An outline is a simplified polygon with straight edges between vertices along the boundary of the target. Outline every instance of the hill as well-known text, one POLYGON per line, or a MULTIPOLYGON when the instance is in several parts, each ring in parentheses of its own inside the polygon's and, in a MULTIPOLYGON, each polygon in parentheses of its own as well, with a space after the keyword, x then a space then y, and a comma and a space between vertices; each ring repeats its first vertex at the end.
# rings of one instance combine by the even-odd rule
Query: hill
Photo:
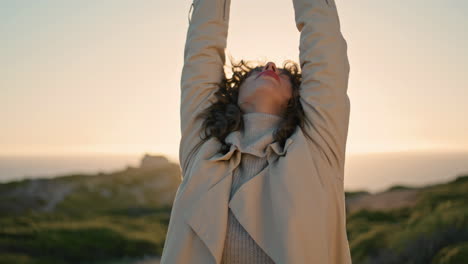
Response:
POLYGON ((130 167, 113 173, 90 175, 67 175, 50 179, 30 179, 0 184, 0 263, 113 263, 128 258, 141 258, 145 256, 157 256, 161 254, 170 214, 171 206, 181 178, 179 164, 171 163, 164 157, 145 155, 139 167, 130 167))
POLYGON ((468 175, 458 177, 453 181, 417 188, 406 186, 394 186, 383 192, 374 194, 370 194, 365 191, 350 193, 345 193, 347 212, 347 231, 350 244, 353 263, 374 264, 406 263, 419 264, 435 263, 451 264, 468 263, 468 175))
MULTIPOLYGON (((67 175, 50 179, 30 179, 0 184, 0 263, 45 263, 50 264, 75 263, 108 264, 141 263, 133 260, 155 259, 161 254, 169 220, 172 202, 181 178, 179 165, 169 162, 165 157, 145 155, 139 167, 129 167, 120 171, 90 175, 67 175)), ((353 261, 360 264, 387 263, 468 263, 468 174, 449 182, 422 187, 393 186, 380 193, 371 193, 367 191, 345 192, 347 216, 347 228, 353 261)))

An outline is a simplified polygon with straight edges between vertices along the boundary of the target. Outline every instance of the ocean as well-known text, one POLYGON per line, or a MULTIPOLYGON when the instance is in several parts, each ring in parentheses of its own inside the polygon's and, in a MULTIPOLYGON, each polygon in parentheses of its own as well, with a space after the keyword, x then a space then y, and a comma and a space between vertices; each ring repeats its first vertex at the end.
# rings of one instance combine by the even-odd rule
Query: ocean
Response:
MULTIPOLYGON (((370 192, 378 192, 396 184, 413 186, 417 187, 452 180, 463 174, 468 175, 468 152, 409 152, 405 153, 383 153, 347 155, 345 169, 344 187, 346 191, 366 190, 370 192)), ((143 155, 87 155, 83 156, 0 156, 0 183, 28 178, 49 178, 77 173, 86 174, 95 174, 99 172, 107 173, 124 169, 128 166, 138 167, 143 155)))

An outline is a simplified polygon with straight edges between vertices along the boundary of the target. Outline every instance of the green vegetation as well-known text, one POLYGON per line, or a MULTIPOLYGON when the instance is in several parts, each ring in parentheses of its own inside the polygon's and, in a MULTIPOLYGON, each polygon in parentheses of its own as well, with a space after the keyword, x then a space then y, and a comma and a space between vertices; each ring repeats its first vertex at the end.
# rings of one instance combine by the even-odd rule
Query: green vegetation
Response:
POLYGON ((23 216, 0 218, 0 247, 2 251, 0 255, 0 263, 19 263, 10 259, 18 258, 23 263, 99 263, 104 260, 115 259, 126 257, 141 257, 145 255, 153 255, 157 256, 161 254, 170 213, 170 208, 164 208, 158 209, 142 208, 142 213, 135 214, 130 210, 128 214, 123 211, 117 211, 106 214, 87 215, 80 217, 74 217, 55 213, 33 214, 23 216))
POLYGON ((0 263, 49 264, 62 264, 87 263, 91 264, 124 263, 123 259, 141 259, 146 256, 161 256, 170 216, 172 202, 180 180, 180 170, 177 164, 167 164, 167 166, 151 169, 128 168, 124 171, 108 174, 92 175, 73 175, 48 179, 25 180, 0 184, 0 263))
MULTIPOLYGON (((170 164, 156 169, 129 168, 115 173, 93 175, 72 175, 50 179, 26 180, 0 184, 0 263, 43 264, 87 263, 92 264, 130 264, 134 259, 161 255, 170 216, 172 202, 180 180, 180 170, 177 164, 170 164)), ((359 210, 347 215, 347 228, 353 261, 357 264, 407 263, 416 264, 440 264, 468 263, 468 175, 462 176, 451 182, 419 188, 411 188, 418 191, 418 200, 415 206, 382 211, 359 210)), ((345 193, 346 198, 370 194, 365 190, 345 193)), ((401 186, 393 186, 386 191, 396 191, 410 188, 401 186)))
POLYGON ((468 263, 468 194, 468 175, 459 177, 452 182, 425 187, 420 189, 418 202, 413 208, 403 208, 387 211, 376 211, 360 210, 347 216, 347 226, 353 262, 365 264, 376 263, 409 263, 413 264, 442 263, 468 263))
POLYGON ((369 194, 371 194, 367 191, 355 191, 351 192, 349 191, 345 191, 345 197, 346 199, 357 196, 369 194))
POLYGON ((468 242, 463 242, 461 243, 445 247, 439 251, 432 261, 432 264, 449 264, 466 263, 466 260, 468 260, 468 242))
POLYGON ((387 191, 402 190, 406 190, 419 189, 416 187, 408 186, 400 185, 397 185, 393 186, 387 189, 387 191))

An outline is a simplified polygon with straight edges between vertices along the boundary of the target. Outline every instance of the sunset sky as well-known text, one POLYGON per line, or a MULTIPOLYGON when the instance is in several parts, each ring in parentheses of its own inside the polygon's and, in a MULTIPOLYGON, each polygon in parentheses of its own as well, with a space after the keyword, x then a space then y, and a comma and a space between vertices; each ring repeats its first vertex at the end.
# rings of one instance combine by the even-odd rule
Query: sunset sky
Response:
MULTIPOLYGON (((176 161, 178 155, 180 91, 179 83, 183 60, 183 52, 191 1, 133 1, 99 0, 61 1, 57 0, 29 1, 0 1, 0 121, 0 155, 38 154, 42 155, 84 153, 144 153, 165 154, 176 161)), ((351 114, 347 150, 347 154, 408 150, 468 150, 468 22, 468 1, 462 0, 437 1, 433 0, 353 1, 336 0, 343 34, 348 43, 348 52, 351 69, 348 92, 351 102, 351 114)), ((255 60, 270 60, 280 64, 287 59, 298 61, 299 33, 295 27, 292 0, 232 0, 227 52, 238 59, 255 60)))

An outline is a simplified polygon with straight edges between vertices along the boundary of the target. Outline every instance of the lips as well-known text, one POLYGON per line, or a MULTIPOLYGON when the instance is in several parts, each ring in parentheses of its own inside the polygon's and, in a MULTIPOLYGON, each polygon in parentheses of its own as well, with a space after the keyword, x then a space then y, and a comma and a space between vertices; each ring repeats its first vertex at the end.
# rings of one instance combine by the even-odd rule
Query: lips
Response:
POLYGON ((257 78, 263 75, 266 75, 274 77, 278 82, 280 82, 280 78, 279 77, 275 72, 271 70, 266 70, 268 71, 261 72, 257 77, 257 78))

